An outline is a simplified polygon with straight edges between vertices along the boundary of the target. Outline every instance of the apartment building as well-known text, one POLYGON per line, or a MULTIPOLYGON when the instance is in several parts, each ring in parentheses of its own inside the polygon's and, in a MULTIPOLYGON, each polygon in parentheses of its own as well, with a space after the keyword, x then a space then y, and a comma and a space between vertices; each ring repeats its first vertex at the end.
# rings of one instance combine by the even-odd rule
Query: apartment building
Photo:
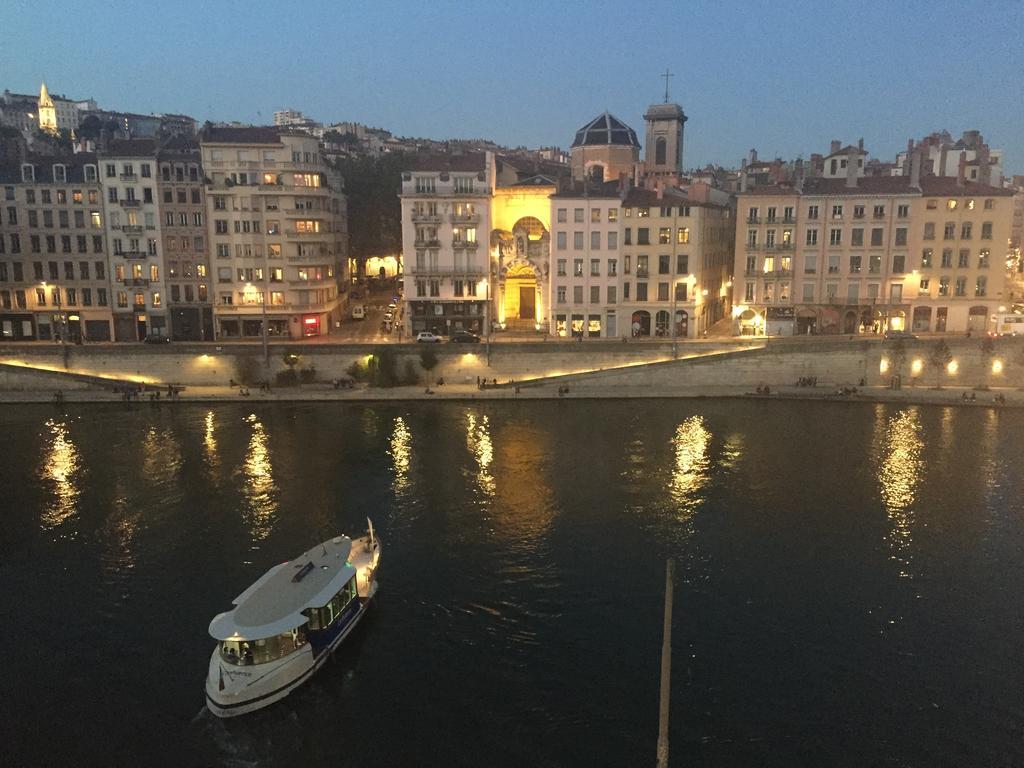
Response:
POLYGON ((733 250, 732 245, 733 217, 727 194, 696 185, 688 189, 671 188, 664 190, 632 189, 624 196, 621 203, 622 274, 620 315, 628 322, 628 328, 620 326, 620 336, 696 338, 729 313, 733 250))
POLYGON ((411 334, 429 330, 444 335, 462 329, 481 334, 487 321, 496 322, 493 311, 486 317, 488 300, 495 291, 497 247, 491 245, 492 217, 491 205, 495 183, 494 155, 488 152, 418 158, 409 171, 403 173, 401 196, 403 232, 404 294, 408 305, 404 329, 411 334))
POLYGON ((157 188, 161 223, 161 237, 168 290, 167 305, 170 318, 170 335, 176 341, 214 340, 214 328, 211 298, 211 278, 208 245, 206 201, 198 142, 182 137, 175 137, 163 145, 158 152, 157 188))
POLYGON ((622 294, 622 257, 620 253, 620 229, 621 191, 617 182, 585 184, 578 182, 551 196, 552 249, 548 271, 551 276, 548 303, 553 321, 551 331, 556 337, 593 338, 618 336, 620 331, 618 316, 622 294))
POLYGON ((0 186, 3 192, 0 206, 0 338, 6 341, 29 340, 103 341, 111 339, 111 314, 101 186, 95 154, 83 153, 65 157, 22 156, 22 162, 0 167, 0 186))
POLYGON ((166 301, 167 295, 157 200, 157 160, 155 143, 151 138, 111 141, 108 149, 99 158, 99 173, 106 212, 105 221, 109 253, 113 303, 114 337, 116 341, 143 341, 149 336, 165 337, 169 335, 166 301))
POLYGON ((944 331, 984 330, 987 316, 997 310, 1003 295, 1003 263, 1010 223, 1011 195, 1006 191, 956 178, 906 176, 892 177, 863 177, 854 163, 848 163, 846 178, 809 178, 800 186, 775 186, 755 189, 738 196, 733 320, 735 333, 758 335, 883 333, 887 330, 944 331))
POLYGON ((268 336, 298 338, 330 334, 337 326, 346 309, 349 284, 347 250, 347 212, 340 174, 327 164, 314 137, 277 128, 210 128, 203 132, 200 139, 202 166, 206 176, 207 212, 216 333, 219 338, 261 337, 265 323, 268 336))

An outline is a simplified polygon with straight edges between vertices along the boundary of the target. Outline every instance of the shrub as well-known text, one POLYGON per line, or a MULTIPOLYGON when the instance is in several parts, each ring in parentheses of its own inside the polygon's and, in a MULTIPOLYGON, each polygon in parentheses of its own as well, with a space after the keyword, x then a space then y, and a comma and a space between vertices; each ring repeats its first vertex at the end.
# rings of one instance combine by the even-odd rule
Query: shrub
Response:
POLYGON ((299 372, 299 378, 302 384, 310 384, 314 382, 316 378, 316 370, 314 365, 307 368, 302 368, 299 372))
POLYGON ((247 355, 240 355, 235 357, 234 364, 235 377, 240 384, 251 385, 263 380, 259 362, 254 357, 247 355))
POLYGON ((423 369, 429 373, 432 369, 436 367, 438 363, 438 357, 432 345, 424 345, 420 351, 420 363, 423 369))
POLYGON ((290 368, 285 370, 277 372, 275 375, 275 384, 280 387, 293 387, 298 385, 298 376, 294 369, 290 368))

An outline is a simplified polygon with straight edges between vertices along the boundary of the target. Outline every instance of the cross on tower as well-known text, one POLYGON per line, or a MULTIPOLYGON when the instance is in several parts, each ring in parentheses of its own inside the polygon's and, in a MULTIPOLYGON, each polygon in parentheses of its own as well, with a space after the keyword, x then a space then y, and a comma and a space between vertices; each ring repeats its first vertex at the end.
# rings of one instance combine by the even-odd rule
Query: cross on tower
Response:
POLYGON ((668 103, 669 97, 669 79, 675 75, 667 68, 665 73, 659 76, 665 79, 665 94, 664 103, 668 103))

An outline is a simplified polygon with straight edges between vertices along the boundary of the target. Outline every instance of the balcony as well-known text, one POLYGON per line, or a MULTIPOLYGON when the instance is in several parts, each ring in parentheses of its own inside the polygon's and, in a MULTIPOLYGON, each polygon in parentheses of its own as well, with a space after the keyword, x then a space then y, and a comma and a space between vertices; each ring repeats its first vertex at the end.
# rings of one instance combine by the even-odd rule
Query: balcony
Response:
POLYGON ((127 225, 121 225, 121 231, 125 234, 141 234, 143 231, 143 227, 140 225, 127 225))
POLYGON ((124 251, 113 254, 116 256, 128 260, 144 260, 149 255, 145 252, 137 251, 124 251))
POLYGON ((292 228, 285 229, 285 234, 290 237, 311 237, 319 239, 325 239, 328 233, 324 231, 299 231, 292 228))
POLYGON ((137 199, 123 199, 118 201, 120 206, 123 208, 139 208, 141 205, 141 201, 137 199))
POLYGON ((758 243, 754 242, 747 242, 744 247, 749 251, 755 251, 761 249, 762 245, 758 243))
POLYGON ((124 286, 129 287, 149 287, 150 283, 150 280, 145 278, 127 278, 122 281, 124 286))
POLYGON ((758 217, 753 217, 749 216, 745 219, 745 223, 753 225, 761 224, 761 219, 758 217))
POLYGON ((416 239, 414 242, 414 247, 420 248, 427 247, 438 248, 442 245, 438 239, 432 239, 428 240, 424 239, 416 239))
POLYGON ((453 241, 452 246, 455 249, 463 249, 476 250, 479 244, 477 241, 453 241))
POLYGON ((133 173, 122 173, 119 177, 121 181, 130 182, 138 182, 138 177, 133 173))
POLYGON ((460 215, 456 214, 452 214, 449 219, 453 225, 473 225, 479 223, 480 219, 479 214, 466 214, 460 215))
POLYGON ((427 223, 440 224, 442 218, 440 214, 432 213, 414 212, 411 216, 411 221, 418 223, 427 223))
POLYGON ((649 272, 648 268, 642 268, 638 267, 636 270, 636 278, 649 278, 649 272))
POLYGON ((407 270, 410 275, 433 277, 469 277, 482 278, 485 273, 485 268, 482 266, 438 266, 418 266, 407 270))

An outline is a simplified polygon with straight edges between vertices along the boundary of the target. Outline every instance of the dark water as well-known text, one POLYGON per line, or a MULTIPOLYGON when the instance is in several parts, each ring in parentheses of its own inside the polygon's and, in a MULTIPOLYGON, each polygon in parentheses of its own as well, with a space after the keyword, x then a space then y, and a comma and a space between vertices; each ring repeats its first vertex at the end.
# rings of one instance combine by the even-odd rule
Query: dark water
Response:
POLYGON ((671 744, 673 764, 691 766, 996 766, 1024 764, 1021 591, 1024 586, 1024 413, 988 410, 807 403, 635 401, 357 406, 333 404, 83 408, 3 407, 0 411, 0 607, 6 652, 0 695, 0 763, 13 766, 70 761, 83 765, 592 766, 654 765, 665 557, 677 558, 671 744), (369 514, 385 543, 380 599, 364 624, 316 679, 279 705, 243 718, 221 722, 203 710, 203 680, 211 647, 207 622, 268 567, 337 532, 360 533, 369 514))

